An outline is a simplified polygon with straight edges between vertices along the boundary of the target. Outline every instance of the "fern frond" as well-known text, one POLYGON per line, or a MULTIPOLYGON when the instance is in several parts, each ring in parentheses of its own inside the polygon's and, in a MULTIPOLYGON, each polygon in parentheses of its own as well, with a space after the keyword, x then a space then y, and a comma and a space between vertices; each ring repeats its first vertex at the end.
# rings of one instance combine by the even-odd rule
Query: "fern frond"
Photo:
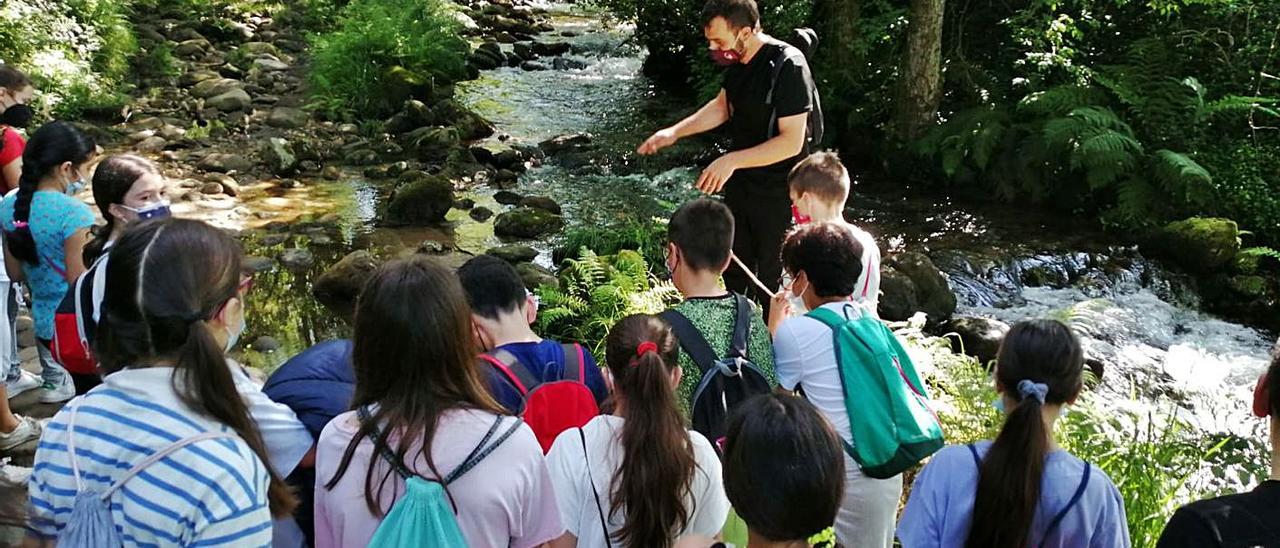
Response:
POLYGON ((1024 115, 1038 117, 1056 117, 1066 115, 1079 107, 1094 106, 1106 105, 1106 96, 1096 88, 1088 86, 1070 85, 1063 85, 1027 95, 1017 105, 1017 113, 1024 115))
POLYGON ((1206 203, 1212 193, 1212 177, 1204 167, 1186 155, 1165 149, 1160 149, 1153 154, 1150 162, 1152 175, 1165 191, 1178 197, 1185 203, 1197 205, 1206 203))

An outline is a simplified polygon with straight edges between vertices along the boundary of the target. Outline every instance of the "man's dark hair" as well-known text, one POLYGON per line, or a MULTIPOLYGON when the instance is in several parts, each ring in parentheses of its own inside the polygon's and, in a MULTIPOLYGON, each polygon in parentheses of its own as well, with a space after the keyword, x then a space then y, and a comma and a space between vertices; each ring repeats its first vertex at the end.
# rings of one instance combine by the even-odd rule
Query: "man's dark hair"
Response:
POLYGON ((852 295, 857 289, 857 282, 862 272, 863 247, 846 228, 829 222, 803 225, 789 234, 782 246, 781 255, 783 265, 787 272, 794 274, 804 271, 817 297, 842 297, 852 295))
POLYGON ((732 29, 740 29, 745 27, 754 28, 759 24, 760 20, 759 8, 754 0, 709 0, 704 6, 701 14, 702 26, 706 29, 716 17, 723 17, 732 29))
POLYGON ((841 201, 847 199, 850 185, 849 173, 835 152, 819 152, 811 155, 793 167, 788 177, 789 189, 798 194, 812 193, 825 202, 841 201))
POLYGON ((496 319, 502 314, 516 311, 527 299, 527 290, 519 274, 514 267, 502 259, 489 255, 480 255, 469 260, 458 269, 458 275, 473 313, 485 318, 496 319))
POLYGON ((729 208, 721 202, 707 198, 700 198, 683 204, 671 217, 668 227, 668 240, 680 248, 683 259, 695 270, 712 270, 721 268, 729 258, 735 231, 735 223, 733 215, 729 208))
POLYGON ((811 404, 795 396, 779 394, 758 395, 737 407, 727 420, 723 471, 725 492, 735 510, 752 532, 774 542, 805 540, 831 526, 842 502, 845 483, 843 449, 830 425, 811 404))

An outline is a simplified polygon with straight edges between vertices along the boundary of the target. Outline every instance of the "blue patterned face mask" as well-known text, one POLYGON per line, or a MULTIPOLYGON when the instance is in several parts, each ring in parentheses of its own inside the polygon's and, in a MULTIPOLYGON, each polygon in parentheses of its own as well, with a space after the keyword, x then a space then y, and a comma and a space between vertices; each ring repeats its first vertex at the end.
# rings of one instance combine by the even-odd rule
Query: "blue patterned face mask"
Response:
POLYGON ((70 196, 73 196, 85 189, 86 185, 82 177, 80 177, 68 184, 65 189, 65 193, 70 196))
POLYGON ((1002 414, 1006 413, 1006 409, 1003 397, 998 395, 992 403, 992 405, 996 410, 1002 414))

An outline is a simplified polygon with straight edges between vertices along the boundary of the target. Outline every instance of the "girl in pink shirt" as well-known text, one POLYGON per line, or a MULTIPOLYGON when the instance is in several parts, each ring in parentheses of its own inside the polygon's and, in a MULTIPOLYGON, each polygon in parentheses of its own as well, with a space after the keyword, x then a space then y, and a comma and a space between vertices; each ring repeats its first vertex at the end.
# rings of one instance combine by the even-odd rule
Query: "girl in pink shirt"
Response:
MULTIPOLYGON (((316 454, 315 539, 317 548, 367 546, 382 520, 405 491, 405 482, 382 455, 388 447, 395 459, 412 473, 429 480, 441 479, 460 465, 496 423, 502 433, 517 423, 487 393, 475 367, 476 352, 469 306, 458 279, 450 269, 430 259, 417 257, 393 262, 381 268, 365 286, 356 311, 352 360, 356 383, 352 406, 368 415, 364 422, 358 410, 336 416, 321 433, 316 454)), ((480 462, 445 487, 460 529, 470 548, 538 546, 559 538, 564 532, 552 485, 539 443, 529 426, 522 424, 480 462)))

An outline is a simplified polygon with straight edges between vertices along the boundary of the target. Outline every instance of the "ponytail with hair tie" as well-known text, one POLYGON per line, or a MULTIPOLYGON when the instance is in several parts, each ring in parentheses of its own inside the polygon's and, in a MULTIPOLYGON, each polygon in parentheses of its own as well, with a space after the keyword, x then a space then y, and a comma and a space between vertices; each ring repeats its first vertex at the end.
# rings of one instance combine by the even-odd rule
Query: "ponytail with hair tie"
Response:
POLYGON ((1038 401, 1041 405, 1045 404, 1049 391, 1049 385, 1042 383, 1038 383, 1025 379, 1018 383, 1017 388, 1020 396, 1020 400, 1025 400, 1029 398, 1033 398, 1038 401))
POLYGON ((650 352, 657 353, 659 349, 656 343, 651 341, 644 341, 637 346, 636 353, 636 357, 641 357, 650 352))

